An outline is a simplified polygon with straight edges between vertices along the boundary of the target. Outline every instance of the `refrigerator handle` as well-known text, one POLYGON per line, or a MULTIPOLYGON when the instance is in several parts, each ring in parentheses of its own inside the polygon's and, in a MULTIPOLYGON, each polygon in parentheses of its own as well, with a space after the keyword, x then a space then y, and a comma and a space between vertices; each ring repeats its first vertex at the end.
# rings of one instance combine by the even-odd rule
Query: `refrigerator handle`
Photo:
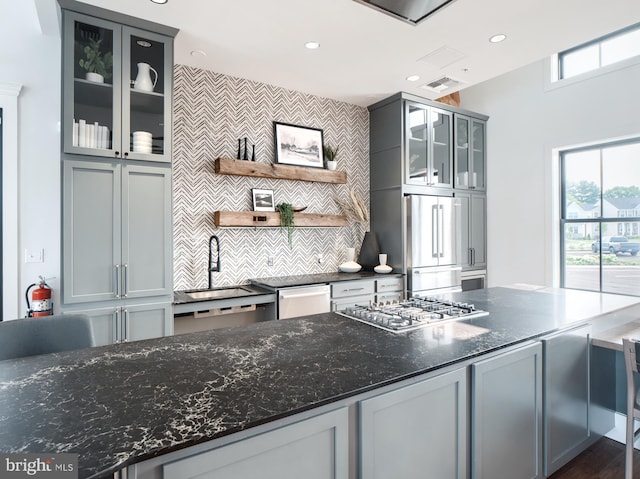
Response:
POLYGON ((438 236, 438 240, 439 244, 438 245, 439 257, 444 257, 444 234, 445 236, 444 229, 444 205, 438 205, 439 215, 438 236))
POLYGON ((432 234, 432 239, 431 243, 432 247, 432 257, 437 258, 439 255, 439 214, 437 209, 438 205, 432 205, 432 226, 431 230, 432 234))

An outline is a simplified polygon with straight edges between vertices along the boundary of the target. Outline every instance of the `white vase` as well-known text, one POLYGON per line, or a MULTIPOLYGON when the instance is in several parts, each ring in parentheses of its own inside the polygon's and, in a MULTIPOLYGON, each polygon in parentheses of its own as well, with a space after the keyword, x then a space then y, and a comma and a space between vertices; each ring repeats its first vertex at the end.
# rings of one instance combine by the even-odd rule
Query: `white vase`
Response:
POLYGON ((379 254, 378 256, 380 264, 374 268, 374 272, 384 274, 389 273, 392 271, 392 267, 391 267, 386 264, 387 262, 387 254, 379 254))
POLYGON ((85 76, 86 80, 98 83, 104 83, 104 79, 103 75, 93 72, 87 72, 85 76))
POLYGON ((361 265, 354 261, 355 257, 355 248, 346 248, 346 261, 339 266, 339 271, 344 272, 349 272, 351 273, 360 271, 361 265))
POLYGON ((335 161, 327 161, 327 169, 330 170, 336 170, 337 166, 337 162, 335 161))

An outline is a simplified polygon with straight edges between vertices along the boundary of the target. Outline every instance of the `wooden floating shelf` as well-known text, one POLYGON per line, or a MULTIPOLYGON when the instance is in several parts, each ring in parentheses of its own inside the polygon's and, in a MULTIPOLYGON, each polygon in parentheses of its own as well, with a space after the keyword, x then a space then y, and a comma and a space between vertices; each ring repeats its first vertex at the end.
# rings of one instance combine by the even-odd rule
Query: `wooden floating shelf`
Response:
POLYGON ((347 176, 346 171, 328 170, 319 168, 305 167, 277 164, 254 162, 243 160, 239 160, 224 158, 216 158, 214 165, 215 172, 218 174, 280 179, 339 184, 347 184, 347 176))
MULTIPOLYGON (((219 227, 280 227, 280 214, 277 212, 234 211, 214 211, 214 224, 219 227)), ((341 227, 347 225, 347 219, 345 215, 318 214, 308 213, 294 213, 294 221, 295 227, 341 227)))

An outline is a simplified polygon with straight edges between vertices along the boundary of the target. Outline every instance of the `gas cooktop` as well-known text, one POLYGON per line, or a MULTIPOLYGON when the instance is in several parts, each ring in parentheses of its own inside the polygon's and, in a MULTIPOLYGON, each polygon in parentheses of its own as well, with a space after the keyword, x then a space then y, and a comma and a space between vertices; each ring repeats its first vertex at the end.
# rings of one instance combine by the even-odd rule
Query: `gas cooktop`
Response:
POLYGON ((339 313, 343 316, 360 321, 379 328, 396 333, 415 330, 431 325, 461 319, 469 319, 489 315, 487 311, 477 310, 473 304, 459 302, 433 297, 416 297, 404 301, 385 303, 374 303, 370 305, 358 305, 350 307, 339 313))

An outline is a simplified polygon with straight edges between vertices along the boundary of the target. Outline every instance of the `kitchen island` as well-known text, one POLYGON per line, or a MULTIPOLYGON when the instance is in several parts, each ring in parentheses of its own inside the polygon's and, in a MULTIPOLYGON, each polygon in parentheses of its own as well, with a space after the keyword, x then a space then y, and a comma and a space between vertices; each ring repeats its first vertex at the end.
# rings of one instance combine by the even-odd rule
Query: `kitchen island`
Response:
POLYGON ((0 362, 0 452, 70 452, 79 454, 79 477, 104 478, 127 466, 210 443, 305 413, 309 414, 355 397, 373 396, 384 388, 490 355, 551 333, 606 316, 608 321, 622 323, 635 319, 640 311, 637 298, 564 290, 527 291, 508 288, 494 288, 457 294, 452 296, 491 313, 487 316, 454 322, 400 334, 383 331, 333 313, 232 328, 26 358, 0 362))

